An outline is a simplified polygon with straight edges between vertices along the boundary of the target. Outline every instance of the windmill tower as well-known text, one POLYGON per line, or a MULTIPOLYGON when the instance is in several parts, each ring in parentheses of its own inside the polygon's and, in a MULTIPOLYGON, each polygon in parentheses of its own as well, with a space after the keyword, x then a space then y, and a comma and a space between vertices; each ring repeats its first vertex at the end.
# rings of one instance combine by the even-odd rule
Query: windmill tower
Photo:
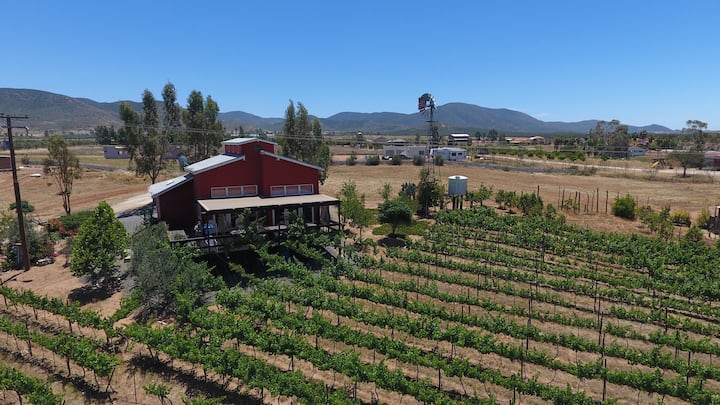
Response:
POLYGON ((434 179, 435 175, 434 170, 434 159, 430 156, 430 152, 433 147, 439 146, 439 139, 435 122, 435 117, 434 117, 436 106, 434 97, 429 93, 424 93, 418 100, 418 111, 425 117, 428 124, 428 138, 426 152, 426 162, 428 171, 434 179))

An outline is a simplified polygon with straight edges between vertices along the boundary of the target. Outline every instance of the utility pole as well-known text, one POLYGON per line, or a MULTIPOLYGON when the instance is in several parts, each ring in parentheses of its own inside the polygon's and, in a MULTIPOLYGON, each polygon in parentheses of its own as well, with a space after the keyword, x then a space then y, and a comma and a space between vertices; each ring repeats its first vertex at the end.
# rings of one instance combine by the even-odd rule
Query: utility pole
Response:
MULTIPOLYGON (((29 253, 28 249, 26 236, 25 232, 24 217, 22 209, 22 203, 18 179, 14 145, 12 135, 12 119, 28 119, 28 115, 20 116, 13 116, 0 113, 0 118, 5 118, 11 159, 11 166, 14 190, 18 223, 21 248, 21 256, 24 270, 28 271, 30 267, 29 253)), ((25 127, 17 127, 19 128, 28 129, 25 127)))

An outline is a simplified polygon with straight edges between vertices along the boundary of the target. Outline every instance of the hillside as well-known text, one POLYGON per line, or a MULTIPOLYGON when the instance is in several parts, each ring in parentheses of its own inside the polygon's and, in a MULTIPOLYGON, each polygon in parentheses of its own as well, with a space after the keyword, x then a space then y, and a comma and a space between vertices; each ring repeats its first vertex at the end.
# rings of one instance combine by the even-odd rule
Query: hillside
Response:
MULTIPOLYGON (((0 111, 7 114, 28 115, 30 119, 23 122, 23 126, 27 125, 33 133, 39 133, 56 131, 65 132, 90 130, 99 125, 120 127, 121 123, 118 114, 119 101, 110 103, 102 103, 83 98, 78 98, 37 90, 0 88, 0 111)), ((585 133, 596 126, 597 120, 586 120, 578 122, 546 122, 521 112, 508 109, 493 109, 465 103, 448 103, 437 107, 435 118, 441 128, 441 133, 486 131, 494 128, 502 133, 539 134, 566 133, 585 133)), ((343 133, 361 131, 367 133, 400 134, 426 131, 426 118, 417 113, 375 112, 370 113, 342 112, 320 120, 325 131, 343 133)), ((241 126, 247 131, 254 131, 258 129, 279 131, 285 119, 276 117, 266 118, 240 111, 220 112, 219 117, 226 129, 231 130, 241 126)), ((673 132, 668 128, 656 124, 640 127, 630 126, 630 132, 644 130, 651 132, 673 132)), ((132 102, 139 111, 142 105, 138 102, 132 102)))

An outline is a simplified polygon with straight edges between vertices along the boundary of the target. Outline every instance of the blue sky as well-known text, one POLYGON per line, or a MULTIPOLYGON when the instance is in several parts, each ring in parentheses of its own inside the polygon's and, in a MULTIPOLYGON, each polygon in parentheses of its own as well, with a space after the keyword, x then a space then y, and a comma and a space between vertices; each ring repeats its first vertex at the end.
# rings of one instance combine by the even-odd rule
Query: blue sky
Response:
POLYGON ((720 56, 719 1, 548 0, 524 1, 339 1, 135 1, 49 1, 23 0, 5 8, 0 87, 36 89, 99 101, 138 100, 146 87, 159 99, 163 85, 174 83, 182 106, 192 89, 214 97, 223 112, 244 111, 264 117, 282 117, 290 99, 303 103, 311 114, 324 118, 340 112, 415 112, 419 95, 432 92, 438 104, 464 102, 491 108, 510 108, 546 121, 577 121, 587 119, 617 119, 628 125, 660 124, 680 130, 690 118, 706 121, 711 129, 720 129, 720 56))

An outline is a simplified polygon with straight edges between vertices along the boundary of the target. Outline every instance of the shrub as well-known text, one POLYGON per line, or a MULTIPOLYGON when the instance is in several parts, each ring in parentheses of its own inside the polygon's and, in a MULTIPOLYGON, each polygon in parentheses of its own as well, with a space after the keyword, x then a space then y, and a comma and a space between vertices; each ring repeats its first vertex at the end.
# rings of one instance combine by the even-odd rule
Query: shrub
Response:
POLYGON ((370 155, 366 156, 366 165, 371 166, 376 166, 380 164, 380 156, 378 155, 370 155))
POLYGON ((393 165, 397 166, 402 165, 402 156, 397 154, 395 155, 393 155, 390 161, 390 164, 393 165))
POLYGON ((696 220, 696 224, 699 228, 704 229, 709 229, 710 225, 710 216, 711 218, 710 212, 707 208, 703 208, 698 215, 697 219, 696 220))
POLYGON ((418 155, 413 157, 413 165, 416 166, 423 166, 425 163, 425 158, 422 156, 418 155))
POLYGON ((443 166, 444 164, 444 160, 443 156, 439 156, 439 155, 434 157, 434 164, 438 166, 443 166))
POLYGON ((346 164, 350 166, 353 166, 357 164, 357 153, 354 151, 352 151, 350 155, 346 160, 346 164))
POLYGON ((631 220, 635 220, 636 216, 635 207, 636 209, 636 203, 633 197, 628 194, 625 197, 617 198, 613 204, 612 203, 611 211, 613 215, 622 218, 631 220))
POLYGON ((674 225, 690 227, 691 223, 690 214, 688 211, 682 210, 679 210, 672 212, 670 216, 670 220, 674 225))
POLYGON ((92 216, 93 211, 81 211, 75 213, 63 216, 59 218, 53 218, 48 221, 47 230, 49 232, 58 232, 61 237, 73 236, 77 234, 81 226, 86 220, 92 216))

